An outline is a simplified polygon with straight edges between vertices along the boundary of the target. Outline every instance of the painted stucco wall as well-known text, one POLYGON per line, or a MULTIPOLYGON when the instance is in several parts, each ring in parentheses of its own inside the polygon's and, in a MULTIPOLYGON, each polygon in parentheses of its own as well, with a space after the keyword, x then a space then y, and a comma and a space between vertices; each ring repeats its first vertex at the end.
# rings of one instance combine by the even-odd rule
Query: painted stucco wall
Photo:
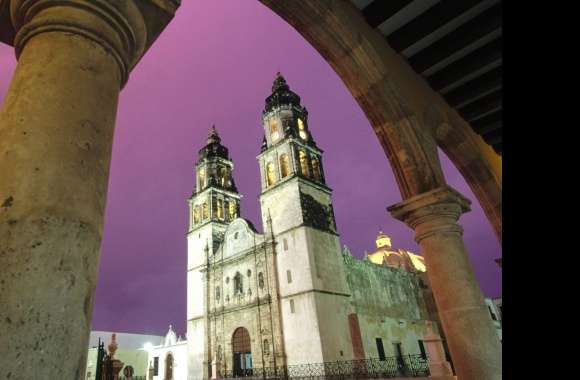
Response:
POLYGON ((173 376, 172 380, 188 380, 188 374, 187 341, 180 341, 173 345, 165 346, 157 346, 150 350, 147 361, 148 365, 154 363, 154 358, 158 357, 158 370, 157 375, 153 377, 153 380, 161 380, 165 379, 166 359, 170 353, 173 357, 173 376))

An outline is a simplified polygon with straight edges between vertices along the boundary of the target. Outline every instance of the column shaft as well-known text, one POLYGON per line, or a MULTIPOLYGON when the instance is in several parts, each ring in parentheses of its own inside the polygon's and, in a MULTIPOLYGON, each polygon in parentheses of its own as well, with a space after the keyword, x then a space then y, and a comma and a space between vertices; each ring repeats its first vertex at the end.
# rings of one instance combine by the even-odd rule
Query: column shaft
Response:
POLYGON ((120 70, 113 56, 100 45, 85 37, 71 33, 56 31, 40 33, 30 38, 20 53, 19 62, 0 113, 0 269, 0 359, 0 379, 81 379, 84 375, 97 272, 117 102, 121 84, 120 70))
POLYGON ((427 266, 427 272, 445 335, 459 380, 498 380, 502 378, 501 345, 485 303, 462 239, 462 228, 456 223, 462 212, 469 210, 469 201, 449 187, 442 187, 406 200, 388 209, 394 217, 403 221, 413 228, 427 266))

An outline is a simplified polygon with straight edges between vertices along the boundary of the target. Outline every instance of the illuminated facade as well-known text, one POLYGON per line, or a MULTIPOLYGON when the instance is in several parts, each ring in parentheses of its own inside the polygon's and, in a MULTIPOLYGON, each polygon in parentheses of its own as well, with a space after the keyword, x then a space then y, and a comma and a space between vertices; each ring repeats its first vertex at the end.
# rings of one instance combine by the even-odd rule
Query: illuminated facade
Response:
POLYGON ((196 189, 189 200, 190 222, 187 237, 188 252, 187 287, 187 343, 179 350, 187 350, 187 363, 171 362, 174 367, 187 367, 188 380, 221 377, 243 376, 258 368, 424 353, 422 342, 428 321, 434 320, 421 275, 426 269, 421 257, 410 252, 392 249, 390 239, 382 233, 377 240, 377 249, 364 260, 357 259, 341 248, 332 205, 332 191, 326 183, 321 149, 316 145, 308 123, 308 112, 300 103, 300 97, 291 91, 284 78, 278 73, 262 114, 264 137, 258 157, 261 183, 260 203, 263 233, 258 232, 251 222, 240 217, 240 196, 234 184, 233 163, 215 128, 211 130, 205 146, 200 151, 196 167, 196 189))

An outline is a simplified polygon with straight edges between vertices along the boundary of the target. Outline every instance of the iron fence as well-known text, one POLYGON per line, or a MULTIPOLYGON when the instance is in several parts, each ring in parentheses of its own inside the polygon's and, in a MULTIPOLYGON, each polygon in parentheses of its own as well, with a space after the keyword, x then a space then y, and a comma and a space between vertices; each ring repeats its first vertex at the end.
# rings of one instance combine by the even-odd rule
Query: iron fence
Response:
POLYGON ((221 378, 240 378, 278 380, 290 379, 301 380, 322 380, 355 379, 389 378, 404 377, 421 377, 430 375, 428 359, 421 355, 404 355, 399 357, 389 357, 382 359, 372 359, 303 364, 280 367, 272 367, 235 370, 229 370, 219 374, 221 378))
POLYGON ((147 380, 146 376, 135 376, 131 377, 128 378, 126 377, 119 377, 119 380, 147 380))

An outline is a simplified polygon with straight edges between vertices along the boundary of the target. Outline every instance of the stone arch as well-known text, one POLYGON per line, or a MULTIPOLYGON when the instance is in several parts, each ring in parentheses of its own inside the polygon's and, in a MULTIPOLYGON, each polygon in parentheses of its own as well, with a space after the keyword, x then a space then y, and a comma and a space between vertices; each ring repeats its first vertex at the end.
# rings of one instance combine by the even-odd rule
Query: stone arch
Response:
MULTIPOLYGON (((378 30, 371 28, 351 1, 309 0, 298 2, 283 2, 272 0, 259 0, 286 21, 313 46, 337 73, 365 113, 390 163, 403 201, 386 209, 396 218, 404 222, 414 230, 428 269, 428 273, 458 377, 474 377, 492 379, 501 377, 501 345, 489 318, 483 298, 462 240, 462 227, 456 222, 462 213, 469 211, 470 201, 446 184, 437 150, 439 143, 473 189, 501 241, 501 170, 495 170, 490 158, 493 154, 483 148, 468 125, 388 44, 378 30), (464 342, 478 340, 487 347, 485 354, 464 342), (438 129, 446 122, 452 128, 446 133, 438 129)), ((501 160, 495 154, 496 161, 501 167, 501 160)))

